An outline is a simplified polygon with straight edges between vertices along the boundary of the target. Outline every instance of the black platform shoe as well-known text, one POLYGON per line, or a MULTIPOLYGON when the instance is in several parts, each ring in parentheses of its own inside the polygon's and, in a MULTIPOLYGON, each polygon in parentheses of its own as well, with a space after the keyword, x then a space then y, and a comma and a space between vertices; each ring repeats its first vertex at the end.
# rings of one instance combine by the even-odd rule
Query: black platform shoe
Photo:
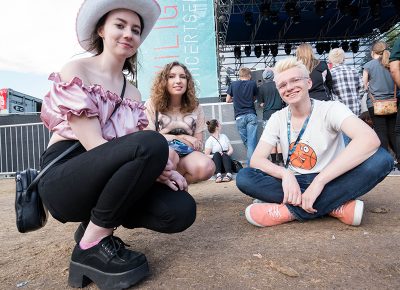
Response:
POLYGON ((84 222, 80 223, 74 234, 74 239, 77 244, 79 244, 85 232, 87 225, 88 227, 88 222, 84 222))
POLYGON ((70 263, 68 284, 72 287, 77 288, 82 288, 86 286, 92 281, 101 289, 125 289, 135 284, 147 276, 149 273, 148 263, 144 254, 126 249, 126 244, 119 238, 111 235, 102 239, 97 245, 86 250, 82 250, 78 243, 75 247, 72 254, 70 263))

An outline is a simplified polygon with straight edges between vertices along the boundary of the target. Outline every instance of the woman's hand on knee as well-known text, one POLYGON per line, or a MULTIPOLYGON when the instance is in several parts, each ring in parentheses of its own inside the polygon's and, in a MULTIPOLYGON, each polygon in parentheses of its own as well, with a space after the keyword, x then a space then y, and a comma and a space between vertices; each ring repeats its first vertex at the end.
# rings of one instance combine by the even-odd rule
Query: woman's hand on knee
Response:
POLYGON ((175 171, 173 171, 170 179, 175 186, 176 184, 177 189, 175 190, 179 190, 178 189, 187 191, 188 187, 187 181, 186 180, 179 172, 175 171))
POLYGON ((174 170, 172 170, 169 179, 166 180, 162 179, 157 179, 157 181, 166 185, 175 191, 179 190, 183 190, 187 191, 188 187, 187 181, 186 180, 181 174, 174 170))
POLYGON ((193 136, 185 135, 184 138, 185 143, 189 146, 193 148, 194 150, 198 151, 202 151, 203 149, 203 142, 195 137, 193 136))
POLYGON ((201 141, 197 139, 196 140, 193 144, 194 149, 197 151, 202 151, 203 149, 203 145, 202 141, 201 141))
POLYGON ((156 180, 160 182, 169 180, 172 174, 172 170, 174 169, 174 165, 172 161, 169 158, 166 165, 166 166, 164 170, 161 174, 156 180))

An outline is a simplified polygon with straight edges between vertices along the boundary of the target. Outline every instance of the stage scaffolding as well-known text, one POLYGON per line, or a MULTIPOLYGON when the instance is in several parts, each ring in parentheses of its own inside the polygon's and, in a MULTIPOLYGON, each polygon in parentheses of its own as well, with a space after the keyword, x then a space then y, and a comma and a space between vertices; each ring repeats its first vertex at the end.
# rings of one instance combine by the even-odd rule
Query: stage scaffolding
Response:
MULTIPOLYGON (((249 9, 257 7, 268 1, 258 0, 215 0, 216 29, 217 35, 217 45, 219 88, 219 100, 223 102, 226 92, 226 90, 230 82, 238 79, 238 71, 243 66, 247 67, 253 70, 261 70, 267 67, 273 67, 278 60, 289 55, 295 56, 296 47, 302 42, 306 42, 311 44, 315 48, 317 44, 330 45, 333 43, 339 44, 339 48, 343 42, 358 42, 358 49, 353 52, 350 47, 346 55, 346 64, 351 65, 361 72, 363 64, 370 59, 370 49, 371 45, 374 41, 381 40, 390 41, 399 36, 400 28, 400 23, 396 22, 394 17, 390 24, 391 29, 384 33, 378 29, 374 29, 372 33, 362 38, 355 38, 343 37, 343 39, 328 39, 324 37, 324 34, 335 25, 334 21, 339 21, 339 15, 330 19, 317 39, 307 39, 300 41, 291 41, 285 39, 285 31, 292 23, 293 19, 288 19, 282 28, 279 34, 279 38, 272 41, 256 41, 255 36, 260 25, 264 18, 260 13, 254 24, 253 32, 249 36, 248 41, 237 43, 232 43, 226 44, 226 40, 230 19, 237 14, 243 14, 249 9), (269 54, 264 54, 262 49, 261 57, 256 57, 254 50, 255 46, 273 46, 277 46, 277 53, 274 57, 269 50, 269 54), (238 58, 234 56, 234 51, 235 47, 240 47, 241 57, 238 58), (251 52, 250 56, 246 56, 244 51, 246 46, 250 46, 251 52), (289 53, 285 53, 285 45, 290 45, 291 49, 289 53)), ((298 1, 298 6, 305 10, 309 10, 317 1, 298 1)), ((315 50, 315 54, 319 59, 327 61, 329 49, 319 54, 315 50)), ((273 5, 281 5, 279 9, 283 10, 285 1, 272 1, 273 5)), ((361 7, 370 5, 368 1, 359 1, 361 7)), ((361 25, 368 19, 361 19, 354 24, 361 25)), ((383 6, 392 5, 390 1, 381 1, 383 6)), ((335 1, 328 0, 328 5, 334 5, 335 1)), ((368 14, 367 18, 373 17, 368 14)))
MULTIPOLYGON (((251 55, 248 57, 244 55, 244 47, 250 44, 240 45, 218 45, 218 67, 220 95, 220 101, 224 98, 225 92, 229 81, 227 80, 233 81, 238 79, 238 72, 241 67, 244 66, 254 70, 264 69, 266 67, 273 67, 278 60, 284 57, 291 56, 295 56, 295 50, 299 43, 298 41, 293 43, 288 43, 292 46, 290 54, 285 54, 284 47, 285 43, 278 44, 278 53, 275 57, 271 55, 270 51, 267 56, 262 53, 260 57, 256 57, 254 54, 254 45, 250 45, 251 49, 251 55), (234 53, 234 47, 240 46, 242 55, 240 58, 235 58, 234 53)), ((360 39, 344 40, 350 43, 357 40, 359 48, 357 52, 352 52, 350 48, 346 55, 346 64, 354 66, 361 73, 363 64, 370 59, 370 50, 372 43, 378 40, 392 41, 392 39, 400 36, 400 24, 398 24, 386 33, 382 34, 377 30, 367 37, 360 39)), ((314 53, 319 59, 327 61, 328 56, 328 52, 324 51, 323 54, 314 53)), ((327 42, 309 42, 315 49, 316 43, 329 43, 327 42)), ((341 43, 344 41, 334 41, 333 42, 341 43)))

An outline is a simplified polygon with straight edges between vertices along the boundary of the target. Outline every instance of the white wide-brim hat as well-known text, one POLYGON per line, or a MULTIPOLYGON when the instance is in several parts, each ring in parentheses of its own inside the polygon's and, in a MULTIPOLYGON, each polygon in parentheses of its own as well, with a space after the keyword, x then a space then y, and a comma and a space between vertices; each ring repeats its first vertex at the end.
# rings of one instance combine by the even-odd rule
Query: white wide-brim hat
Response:
POLYGON ((116 9, 126 9, 134 11, 142 18, 143 22, 141 37, 141 43, 144 41, 152 29, 158 18, 161 12, 159 4, 154 0, 85 0, 82 4, 78 12, 76 20, 76 30, 78 41, 83 49, 90 52, 90 39, 93 32, 99 19, 107 13, 116 9))

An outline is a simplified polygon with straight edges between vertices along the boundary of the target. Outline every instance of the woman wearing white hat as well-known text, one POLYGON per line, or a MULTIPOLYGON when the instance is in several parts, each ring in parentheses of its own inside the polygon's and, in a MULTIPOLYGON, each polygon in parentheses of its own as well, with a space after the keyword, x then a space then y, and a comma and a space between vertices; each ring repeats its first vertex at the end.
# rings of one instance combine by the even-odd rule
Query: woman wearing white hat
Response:
POLYGON ((93 53, 93 57, 79 59, 66 64, 59 73, 54 73, 49 77, 53 82, 50 91, 44 98, 41 117, 46 126, 53 132, 49 145, 42 157, 42 168, 79 140, 79 146, 49 169, 40 180, 39 190, 44 203, 54 217, 61 222, 82 222, 75 234, 76 245, 72 254, 69 272, 69 284, 73 287, 83 287, 92 280, 100 289, 123 289, 135 284, 148 274, 148 264, 143 254, 125 248, 125 244, 120 238, 113 236, 114 229, 121 225, 128 228, 143 227, 160 232, 171 233, 183 231, 195 221, 196 207, 194 200, 187 192, 187 181, 177 172, 172 169, 172 164, 168 157, 168 146, 164 137, 155 131, 141 131, 148 124, 141 101, 140 92, 126 80, 124 73, 133 74, 137 49, 152 29, 160 13, 160 8, 156 1, 144 0, 85 0, 77 14, 76 29, 79 42, 86 51, 93 53))

